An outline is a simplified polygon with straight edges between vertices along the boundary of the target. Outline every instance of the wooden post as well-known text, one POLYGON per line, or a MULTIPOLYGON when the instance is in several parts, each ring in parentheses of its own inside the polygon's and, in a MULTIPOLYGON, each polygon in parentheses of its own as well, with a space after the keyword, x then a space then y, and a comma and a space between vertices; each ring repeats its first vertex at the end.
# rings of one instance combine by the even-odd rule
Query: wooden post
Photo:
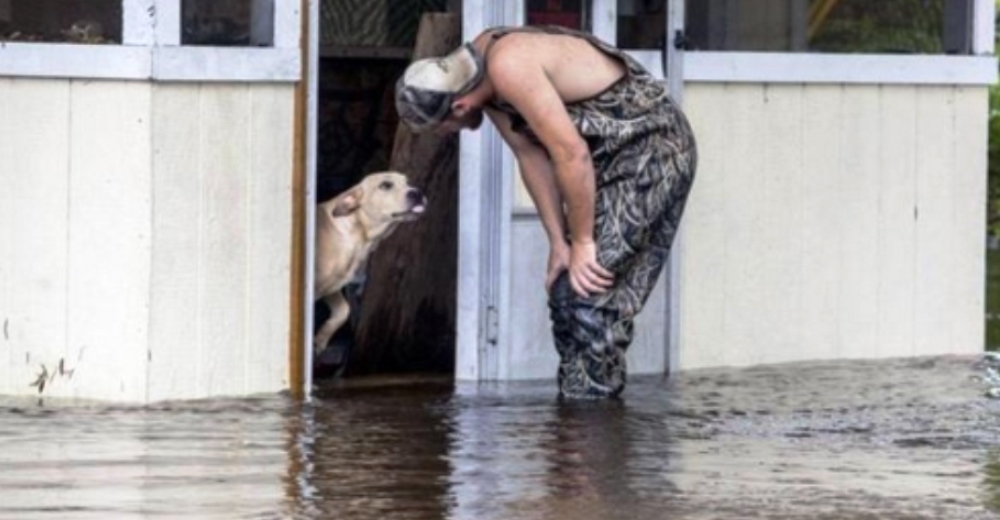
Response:
MULTIPOLYGON (((454 363, 457 267, 458 193, 458 136, 442 137, 432 133, 414 134, 401 124, 396 134, 390 164, 391 169, 407 174, 412 184, 422 188, 428 199, 428 210, 416 223, 404 223, 377 249, 370 261, 368 279, 362 301, 355 348, 348 369, 349 373, 394 372, 452 372, 454 363)), ((422 16, 413 55, 413 59, 446 54, 461 44, 461 18, 455 13, 429 13, 422 16)))
POLYGON ((306 287, 305 276, 305 254, 306 216, 305 199, 308 170, 308 138, 307 134, 310 62, 309 45, 309 0, 301 0, 300 18, 301 30, 301 77, 295 90, 294 123, 294 163, 292 185, 292 229, 290 286, 291 294, 289 344, 289 383, 291 394, 297 398, 306 398, 305 381, 306 361, 304 349, 305 342, 303 325, 306 321, 305 296, 306 287))

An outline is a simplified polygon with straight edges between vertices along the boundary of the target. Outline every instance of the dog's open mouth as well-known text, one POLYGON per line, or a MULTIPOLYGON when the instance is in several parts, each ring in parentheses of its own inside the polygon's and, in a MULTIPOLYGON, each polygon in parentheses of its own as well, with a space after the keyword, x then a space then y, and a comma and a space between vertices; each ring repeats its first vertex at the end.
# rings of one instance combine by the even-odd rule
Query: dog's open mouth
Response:
POLYGON ((426 208, 425 204, 416 204, 407 210, 407 211, 395 213, 394 217, 406 220, 414 220, 418 218, 425 212, 426 208))

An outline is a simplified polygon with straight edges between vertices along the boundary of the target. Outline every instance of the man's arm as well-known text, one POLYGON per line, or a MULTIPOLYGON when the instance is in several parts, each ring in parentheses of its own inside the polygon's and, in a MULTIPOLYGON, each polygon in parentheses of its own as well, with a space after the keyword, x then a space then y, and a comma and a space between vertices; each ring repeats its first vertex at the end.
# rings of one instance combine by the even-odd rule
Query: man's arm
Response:
POLYGON ((489 64, 489 73, 497 94, 514 106, 523 117, 547 150, 555 175, 555 180, 566 207, 567 220, 572 249, 570 272, 571 283, 576 291, 583 296, 602 292, 612 284, 612 274, 597 263, 594 239, 594 212, 596 180, 589 148, 573 124, 557 91, 540 65, 522 57, 530 56, 531 48, 507 47, 503 53, 495 51, 489 64))
POLYGON ((511 129, 509 116, 496 110, 487 109, 488 115, 514 153, 519 165, 521 177, 531 198, 535 205, 544 228, 551 244, 566 242, 566 229, 562 198, 558 189, 553 169, 545 150, 511 129))
POLYGON ((571 251, 566 239, 566 229, 562 197, 556 184, 556 180, 551 163, 544 149, 512 130, 509 116, 498 111, 487 109, 490 118, 514 153, 518 161, 521 177, 535 205, 549 240, 550 248, 545 278, 545 289, 549 292, 557 277, 570 266, 571 251))

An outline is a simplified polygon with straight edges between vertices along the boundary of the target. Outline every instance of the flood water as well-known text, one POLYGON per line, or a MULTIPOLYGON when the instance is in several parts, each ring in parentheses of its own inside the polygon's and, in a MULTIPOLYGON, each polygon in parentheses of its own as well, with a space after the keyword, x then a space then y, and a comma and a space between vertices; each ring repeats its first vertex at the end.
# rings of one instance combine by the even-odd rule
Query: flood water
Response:
POLYGON ((448 382, 337 385, 322 389, 313 403, 301 404, 282 396, 135 407, 0 400, 0 518, 150 518, 539 519, 1000 519, 1000 401, 986 398, 976 358, 928 358, 875 362, 842 362, 683 373, 668 380, 653 378, 632 381, 621 401, 559 403, 552 382, 497 385, 454 385, 448 382))

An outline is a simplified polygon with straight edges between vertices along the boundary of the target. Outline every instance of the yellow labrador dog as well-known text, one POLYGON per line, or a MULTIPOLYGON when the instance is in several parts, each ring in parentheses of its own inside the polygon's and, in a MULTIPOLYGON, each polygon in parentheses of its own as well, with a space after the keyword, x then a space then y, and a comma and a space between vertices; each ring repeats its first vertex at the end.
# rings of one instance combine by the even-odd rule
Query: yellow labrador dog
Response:
POLYGON ((420 190, 411 186, 404 174, 396 172, 381 172, 368 175, 356 186, 332 199, 318 205, 316 219, 315 299, 324 299, 330 309, 331 315, 314 336, 315 352, 320 353, 325 349, 336 331, 342 326, 348 317, 350 310, 342 289, 362 274, 368 258, 377 245, 402 222, 415 220, 425 211, 426 199, 420 190))

